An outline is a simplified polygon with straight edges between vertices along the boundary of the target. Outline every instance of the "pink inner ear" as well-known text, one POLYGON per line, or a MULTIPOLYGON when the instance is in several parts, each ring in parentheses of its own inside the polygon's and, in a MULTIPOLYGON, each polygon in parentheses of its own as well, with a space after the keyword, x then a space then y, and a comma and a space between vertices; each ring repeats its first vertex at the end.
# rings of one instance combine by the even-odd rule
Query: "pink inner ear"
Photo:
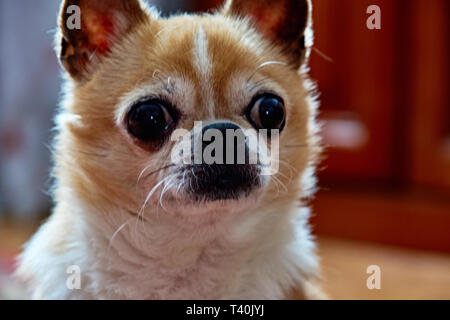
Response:
POLYGON ((104 37, 101 42, 98 46, 98 50, 102 53, 104 53, 109 50, 109 45, 108 41, 110 38, 114 36, 114 26, 112 20, 107 16, 101 16, 100 19, 100 24, 103 31, 104 29, 104 37))
POLYGON ((279 29, 283 22, 284 16, 284 7, 278 8, 271 8, 259 7, 253 9, 252 15, 256 22, 258 28, 262 33, 271 38, 275 38, 278 33, 279 29))
POLYGON ((85 28, 87 29, 87 33, 88 41, 91 47, 100 54, 104 54, 109 51, 111 39, 115 36, 115 32, 116 32, 113 20, 112 21, 111 15, 105 14, 97 14, 93 12, 89 12, 85 18, 85 28))

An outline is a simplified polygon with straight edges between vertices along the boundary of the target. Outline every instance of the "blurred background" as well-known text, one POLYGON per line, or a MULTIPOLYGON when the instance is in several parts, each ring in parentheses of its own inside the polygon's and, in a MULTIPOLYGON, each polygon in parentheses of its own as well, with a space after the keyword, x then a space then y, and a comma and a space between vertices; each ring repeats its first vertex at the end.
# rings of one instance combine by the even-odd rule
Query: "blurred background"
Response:
MULTIPOLYGON (((311 57, 311 76, 320 88, 322 135, 327 148, 319 168, 320 188, 312 203, 314 215, 311 223, 317 236, 323 267, 323 286, 332 299, 450 299, 450 123, 449 64, 450 0, 314 0, 315 45, 311 57), (367 9, 371 4, 381 7, 381 30, 370 30, 366 27, 367 9), (381 290, 369 290, 366 285, 368 265, 378 265, 381 271, 381 290)), ((20 291, 7 276, 13 269, 13 257, 49 212, 51 205, 47 192, 49 185, 51 126, 59 95, 60 83, 59 67, 52 46, 60 0, 47 0, 43 3, 31 0, 0 0, 0 299, 20 296, 20 291)), ((221 0, 161 0, 152 2, 165 14, 187 11, 208 10, 220 6, 221 0)))

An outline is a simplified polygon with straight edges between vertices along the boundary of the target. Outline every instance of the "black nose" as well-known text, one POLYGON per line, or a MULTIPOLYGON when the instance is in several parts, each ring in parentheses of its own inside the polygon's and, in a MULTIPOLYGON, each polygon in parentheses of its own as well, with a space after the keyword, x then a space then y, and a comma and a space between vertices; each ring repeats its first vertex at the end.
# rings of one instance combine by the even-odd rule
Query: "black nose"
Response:
POLYGON ((260 184, 258 167, 249 163, 249 153, 244 132, 239 126, 229 122, 220 122, 205 126, 202 130, 202 145, 203 159, 202 163, 197 163, 191 166, 188 176, 191 181, 189 184, 191 194, 198 200, 214 201, 218 200, 235 199, 249 195, 253 189, 260 184), (208 155, 212 150, 213 163, 209 162, 208 155), (220 136, 220 141, 224 144, 216 143, 217 136, 220 136))
POLYGON ((215 141, 217 135, 221 135, 222 147, 220 151, 217 147, 221 145, 216 143, 215 143, 211 153, 214 158, 215 162, 211 163, 206 162, 206 164, 243 164, 248 163, 248 147, 247 145, 244 131, 238 126, 229 122, 221 122, 219 123, 215 123, 205 126, 202 130, 202 139, 203 137, 202 145, 203 157, 209 155, 209 151, 205 153, 205 149, 215 141), (217 155, 216 152, 222 153, 217 155))

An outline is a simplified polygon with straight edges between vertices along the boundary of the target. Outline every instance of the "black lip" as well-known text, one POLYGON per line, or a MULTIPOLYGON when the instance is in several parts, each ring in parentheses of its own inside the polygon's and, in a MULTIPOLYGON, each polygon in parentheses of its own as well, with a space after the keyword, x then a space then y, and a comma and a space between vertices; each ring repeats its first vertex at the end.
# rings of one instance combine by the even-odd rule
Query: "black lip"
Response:
POLYGON ((213 165, 193 165, 188 169, 190 173, 187 179, 191 179, 188 185, 188 190, 196 202, 197 201, 237 200, 249 196, 254 189, 260 186, 259 171, 258 167, 255 165, 243 164, 245 165, 221 165, 215 164, 213 165))

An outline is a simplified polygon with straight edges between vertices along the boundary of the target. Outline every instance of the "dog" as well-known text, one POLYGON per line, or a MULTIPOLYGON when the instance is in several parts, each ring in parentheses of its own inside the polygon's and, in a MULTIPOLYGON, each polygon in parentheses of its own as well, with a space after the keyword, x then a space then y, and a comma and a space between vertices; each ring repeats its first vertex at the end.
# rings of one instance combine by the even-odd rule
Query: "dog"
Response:
POLYGON ((317 299, 323 297, 319 285, 319 262, 308 222, 309 212, 307 201, 315 191, 315 168, 321 148, 316 120, 317 105, 314 85, 307 77, 307 64, 313 38, 310 0, 228 0, 217 12, 160 17, 157 11, 138 0, 66 0, 62 2, 56 48, 65 73, 64 96, 55 120, 57 133, 53 142, 54 164, 53 213, 26 245, 18 260, 17 275, 26 286, 32 299, 289 299, 294 298, 317 299), (221 142, 227 147, 210 153, 216 160, 210 163, 185 162, 214 144, 211 133, 225 134, 230 131, 270 132, 256 143, 277 156, 262 156, 262 149, 249 142, 227 137, 221 142), (262 173, 267 166, 260 160, 250 163, 250 157, 269 159, 274 172, 262 173), (244 150, 244 163, 230 163, 237 157, 225 155, 240 150, 244 150), (174 161, 180 150, 188 149, 182 161, 174 161), (173 139, 176 130, 183 130, 183 139, 173 139))

